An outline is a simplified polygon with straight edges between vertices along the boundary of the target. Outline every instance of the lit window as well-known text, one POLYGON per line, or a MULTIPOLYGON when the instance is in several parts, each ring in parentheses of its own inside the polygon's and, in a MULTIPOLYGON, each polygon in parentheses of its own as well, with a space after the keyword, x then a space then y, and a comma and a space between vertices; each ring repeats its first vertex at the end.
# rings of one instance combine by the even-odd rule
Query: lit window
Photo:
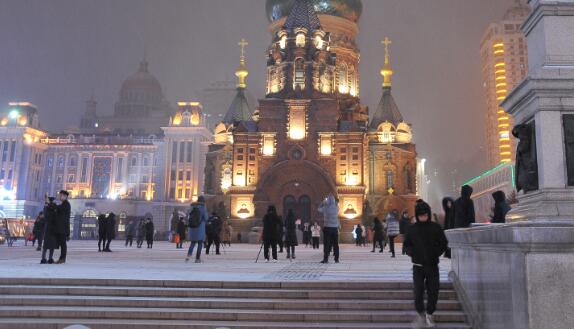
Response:
POLYGON ((321 155, 326 156, 328 156, 332 154, 332 143, 331 136, 321 136, 320 139, 320 151, 321 155))
POLYGON ((300 58, 295 59, 294 68, 294 84, 293 89, 297 89, 298 86, 301 90, 305 88, 305 64, 304 59, 300 58))
POLYGON ((270 135, 265 135, 267 136, 263 136, 263 149, 262 151, 263 155, 268 156, 273 156, 275 153, 275 143, 274 136, 270 135))
POLYGON ((299 108, 295 107, 290 109, 289 114, 289 137, 294 140, 301 140, 305 138, 306 134, 306 115, 305 108, 299 108))
POLYGON ((305 34, 301 33, 298 33, 296 37, 296 46, 299 47, 305 47, 305 41, 306 37, 305 34))

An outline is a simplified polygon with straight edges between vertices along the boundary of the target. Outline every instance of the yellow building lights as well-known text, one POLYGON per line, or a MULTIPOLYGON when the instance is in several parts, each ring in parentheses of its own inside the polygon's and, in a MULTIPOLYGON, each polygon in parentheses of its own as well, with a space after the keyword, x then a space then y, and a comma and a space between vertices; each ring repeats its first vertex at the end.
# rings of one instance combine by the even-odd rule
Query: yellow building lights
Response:
MULTIPOLYGON (((507 75, 505 60, 503 56, 505 52, 505 44, 502 42, 495 42, 492 47, 493 54, 496 56, 496 61, 494 65, 494 77, 496 100, 499 102, 503 101, 506 97, 508 93, 506 73, 507 75)), ((509 129, 510 125, 510 118, 502 108, 498 108, 497 112, 496 112, 498 124, 499 149, 501 162, 510 162, 512 157, 511 144, 509 129)))

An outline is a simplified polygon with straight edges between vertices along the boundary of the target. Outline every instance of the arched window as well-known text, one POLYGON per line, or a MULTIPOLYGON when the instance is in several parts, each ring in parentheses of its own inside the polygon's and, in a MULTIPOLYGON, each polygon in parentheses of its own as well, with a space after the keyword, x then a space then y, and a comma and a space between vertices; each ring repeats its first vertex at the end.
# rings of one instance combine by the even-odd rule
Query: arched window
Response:
POLYGON ((394 188, 394 175, 393 171, 389 170, 387 171, 386 172, 386 177, 387 185, 387 189, 394 188))
POLYGON ((305 63, 303 58, 298 58, 295 60, 294 67, 294 89, 301 88, 299 89, 304 89, 305 87, 305 63))

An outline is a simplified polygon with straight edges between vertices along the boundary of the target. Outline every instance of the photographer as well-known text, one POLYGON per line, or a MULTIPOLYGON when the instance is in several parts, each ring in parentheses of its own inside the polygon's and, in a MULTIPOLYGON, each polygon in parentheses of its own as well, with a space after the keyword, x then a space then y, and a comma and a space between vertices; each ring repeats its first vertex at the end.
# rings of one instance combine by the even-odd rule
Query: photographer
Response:
POLYGON ((324 257, 322 263, 327 265, 331 249, 333 249, 334 255, 335 263, 339 263, 339 229, 340 225, 338 217, 339 210, 338 201, 333 195, 329 195, 321 204, 317 211, 322 213, 324 217, 324 257))

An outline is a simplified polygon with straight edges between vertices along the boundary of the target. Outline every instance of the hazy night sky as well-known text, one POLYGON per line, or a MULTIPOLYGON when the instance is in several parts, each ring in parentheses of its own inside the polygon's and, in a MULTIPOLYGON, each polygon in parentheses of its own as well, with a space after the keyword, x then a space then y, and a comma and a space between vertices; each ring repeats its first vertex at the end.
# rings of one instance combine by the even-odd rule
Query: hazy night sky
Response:
MULTIPOLYGON (((0 107, 12 100, 29 101, 38 106, 42 128, 55 132, 77 124, 93 89, 97 100, 99 114, 111 114, 122 82, 126 77, 135 72, 146 48, 151 73, 159 79, 169 102, 196 99, 198 92, 214 81, 231 79, 238 62, 238 40, 243 36, 251 43, 246 50, 249 70, 248 89, 259 98, 263 96, 265 85, 265 51, 270 41, 264 0, 0 0, 0 107)), ((480 152, 484 142, 484 116, 485 106, 482 94, 479 47, 480 39, 488 23, 500 19, 514 0, 363 0, 364 7, 358 41, 361 52, 361 100, 374 111, 381 93, 379 70, 383 61, 383 48, 379 41, 386 35, 393 39, 391 59, 395 74, 393 80, 394 96, 406 120, 412 123, 419 154, 444 171, 466 162, 461 171, 464 179, 484 169, 480 152)))

